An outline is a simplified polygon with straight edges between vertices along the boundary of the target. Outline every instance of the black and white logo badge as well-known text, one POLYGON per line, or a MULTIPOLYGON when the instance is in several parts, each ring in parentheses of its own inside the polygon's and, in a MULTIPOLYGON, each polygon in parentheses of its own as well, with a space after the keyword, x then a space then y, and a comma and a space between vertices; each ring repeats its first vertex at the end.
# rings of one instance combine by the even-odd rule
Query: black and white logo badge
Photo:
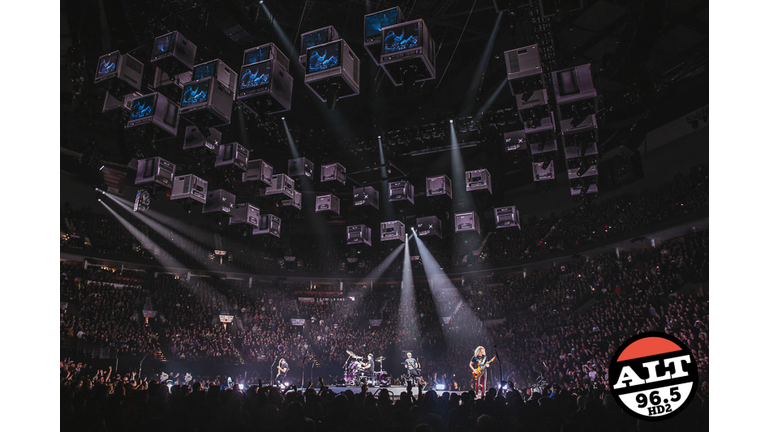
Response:
POLYGON ((690 350, 681 342, 675 338, 664 333, 656 332, 648 332, 632 337, 623 344, 613 357, 609 371, 611 392, 618 403, 625 411, 640 419, 647 420, 662 420, 670 418, 681 411, 695 397, 698 381, 696 362, 690 350))

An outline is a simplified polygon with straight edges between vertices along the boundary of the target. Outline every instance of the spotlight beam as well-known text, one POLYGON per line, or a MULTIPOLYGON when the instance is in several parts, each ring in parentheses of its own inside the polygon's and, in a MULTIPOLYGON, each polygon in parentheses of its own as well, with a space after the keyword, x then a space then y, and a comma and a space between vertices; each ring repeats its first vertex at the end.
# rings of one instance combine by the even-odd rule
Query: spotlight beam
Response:
MULTIPOLYGON (((160 223, 152 220, 143 214, 134 212, 133 216, 164 238, 178 246, 185 254, 202 266, 210 270, 216 271, 221 270, 209 265, 205 259, 205 255, 201 255, 192 251, 203 249, 203 253, 205 254, 204 246, 172 229, 164 226, 160 223)), ((110 194, 105 194, 125 210, 131 212, 132 208, 116 199, 110 194)))
POLYGON ((371 281, 372 285, 378 281, 386 270, 392 263, 395 259, 406 246, 406 243, 400 245, 392 252, 367 275, 361 281, 371 281))
POLYGON ((487 339, 487 334, 479 318, 468 306, 461 295, 429 251, 421 239, 415 236, 416 242, 427 277, 428 284, 440 319, 444 317, 451 317, 451 328, 447 328, 443 332, 449 344, 449 347, 458 348, 462 340, 466 340, 456 333, 478 331, 480 334, 473 334, 473 340, 481 341, 487 339))
POLYGON ((300 157, 299 154, 298 149, 293 138, 286 121, 284 116, 283 118, 282 116, 282 120, 286 134, 287 139, 288 139, 292 156, 293 159, 296 159, 300 157))
POLYGON ((490 36, 482 54, 478 66, 467 90, 467 93, 465 97, 464 107, 460 116, 465 116, 469 114, 471 108, 474 104, 474 100, 478 92, 482 85, 490 58, 492 49, 494 45, 499 28, 503 13, 499 13, 490 36))
POLYGON ((402 277, 402 286, 400 296, 400 304, 398 317, 398 327, 400 338, 402 344, 401 349, 413 349, 417 342, 418 330, 418 319, 415 307, 415 296, 409 245, 409 237, 405 243, 405 250, 402 277))
POLYGON ((98 202, 104 206, 118 221, 122 225, 126 228, 130 234, 136 238, 144 247, 147 250, 158 260, 165 269, 170 270, 186 270, 186 267, 179 262, 153 241, 116 212, 103 201, 99 198, 98 202))

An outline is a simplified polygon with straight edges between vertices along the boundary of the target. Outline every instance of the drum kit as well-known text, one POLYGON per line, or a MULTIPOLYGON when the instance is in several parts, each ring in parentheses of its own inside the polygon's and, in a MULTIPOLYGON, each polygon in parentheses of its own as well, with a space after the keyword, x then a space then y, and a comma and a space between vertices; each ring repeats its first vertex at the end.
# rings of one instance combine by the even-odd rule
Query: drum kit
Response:
POLYGON ((385 387, 390 385, 391 381, 387 372, 383 370, 382 362, 387 358, 382 356, 375 359, 375 363, 379 363, 379 370, 374 366, 373 376, 365 375, 363 367, 363 357, 357 355, 350 350, 345 350, 349 357, 343 366, 344 372, 344 384, 348 386, 360 386, 365 384, 371 387, 385 387))

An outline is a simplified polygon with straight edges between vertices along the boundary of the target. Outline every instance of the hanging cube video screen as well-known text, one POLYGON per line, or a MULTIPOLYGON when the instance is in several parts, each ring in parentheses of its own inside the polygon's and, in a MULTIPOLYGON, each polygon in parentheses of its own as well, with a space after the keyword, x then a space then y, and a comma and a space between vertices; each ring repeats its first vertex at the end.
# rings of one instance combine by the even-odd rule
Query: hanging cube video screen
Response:
POLYGON ((393 8, 388 10, 387 10, 371 15, 365 17, 365 38, 380 36, 382 28, 396 24, 397 24, 398 14, 398 8, 393 8))
POLYGON ((155 39, 152 53, 152 57, 156 57, 161 55, 172 50, 174 46, 175 40, 175 33, 169 33, 169 34, 161 36, 155 39))
POLYGON ((244 62, 245 65, 248 65, 265 60, 268 60, 270 57, 270 46, 266 46, 261 48, 252 50, 245 53, 244 62))
POLYGON ((130 118, 132 120, 138 119, 150 116, 154 114, 154 110, 156 98, 156 95, 151 95, 140 98, 133 101, 130 118))
POLYGON ((579 87, 575 69, 568 69, 570 70, 559 71, 556 73, 557 77, 557 83, 559 88, 560 95, 564 96, 579 93, 579 87))
POLYGON ((267 61, 241 67, 240 82, 240 89, 243 90, 251 89, 269 85, 271 79, 272 69, 272 61, 267 61))
POLYGON ((97 78, 107 75, 116 71, 116 67, 119 56, 119 52, 115 52, 102 56, 99 60, 96 75, 97 78))
POLYGON ((307 63, 308 73, 323 71, 340 65, 339 57, 341 44, 338 42, 310 49, 307 53, 307 63))
POLYGON ((207 63, 199 65, 194 68, 193 76, 192 80, 197 80, 213 76, 215 72, 216 61, 212 61, 207 63))
POLYGON ((414 22, 412 23, 408 23, 398 27, 386 30, 383 36, 383 53, 388 54, 418 47, 419 45, 419 22, 414 22))
POLYGON ((184 107, 200 103, 206 102, 209 96, 211 80, 205 80, 198 82, 193 82, 189 83, 184 86, 181 106, 184 107))
POLYGON ((302 52, 306 51, 306 50, 315 46, 329 42, 329 29, 325 28, 312 33, 309 33, 302 36, 302 52))

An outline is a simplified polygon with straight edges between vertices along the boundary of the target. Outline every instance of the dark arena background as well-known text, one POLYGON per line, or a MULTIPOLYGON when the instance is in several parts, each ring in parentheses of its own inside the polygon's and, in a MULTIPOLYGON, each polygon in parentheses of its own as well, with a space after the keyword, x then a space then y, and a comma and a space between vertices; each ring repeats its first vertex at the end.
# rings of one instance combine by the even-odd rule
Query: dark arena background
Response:
POLYGON ((709 422, 709 5, 707 1, 528 0, 296 1, 68 1, 61 3, 60 292, 61 429, 84 431, 210 430, 349 431, 571 431, 708 430, 709 422), (695 399, 677 416, 661 422, 641 422, 619 408, 609 391, 611 357, 626 339, 650 330, 668 333, 692 350, 699 376, 695 399))

